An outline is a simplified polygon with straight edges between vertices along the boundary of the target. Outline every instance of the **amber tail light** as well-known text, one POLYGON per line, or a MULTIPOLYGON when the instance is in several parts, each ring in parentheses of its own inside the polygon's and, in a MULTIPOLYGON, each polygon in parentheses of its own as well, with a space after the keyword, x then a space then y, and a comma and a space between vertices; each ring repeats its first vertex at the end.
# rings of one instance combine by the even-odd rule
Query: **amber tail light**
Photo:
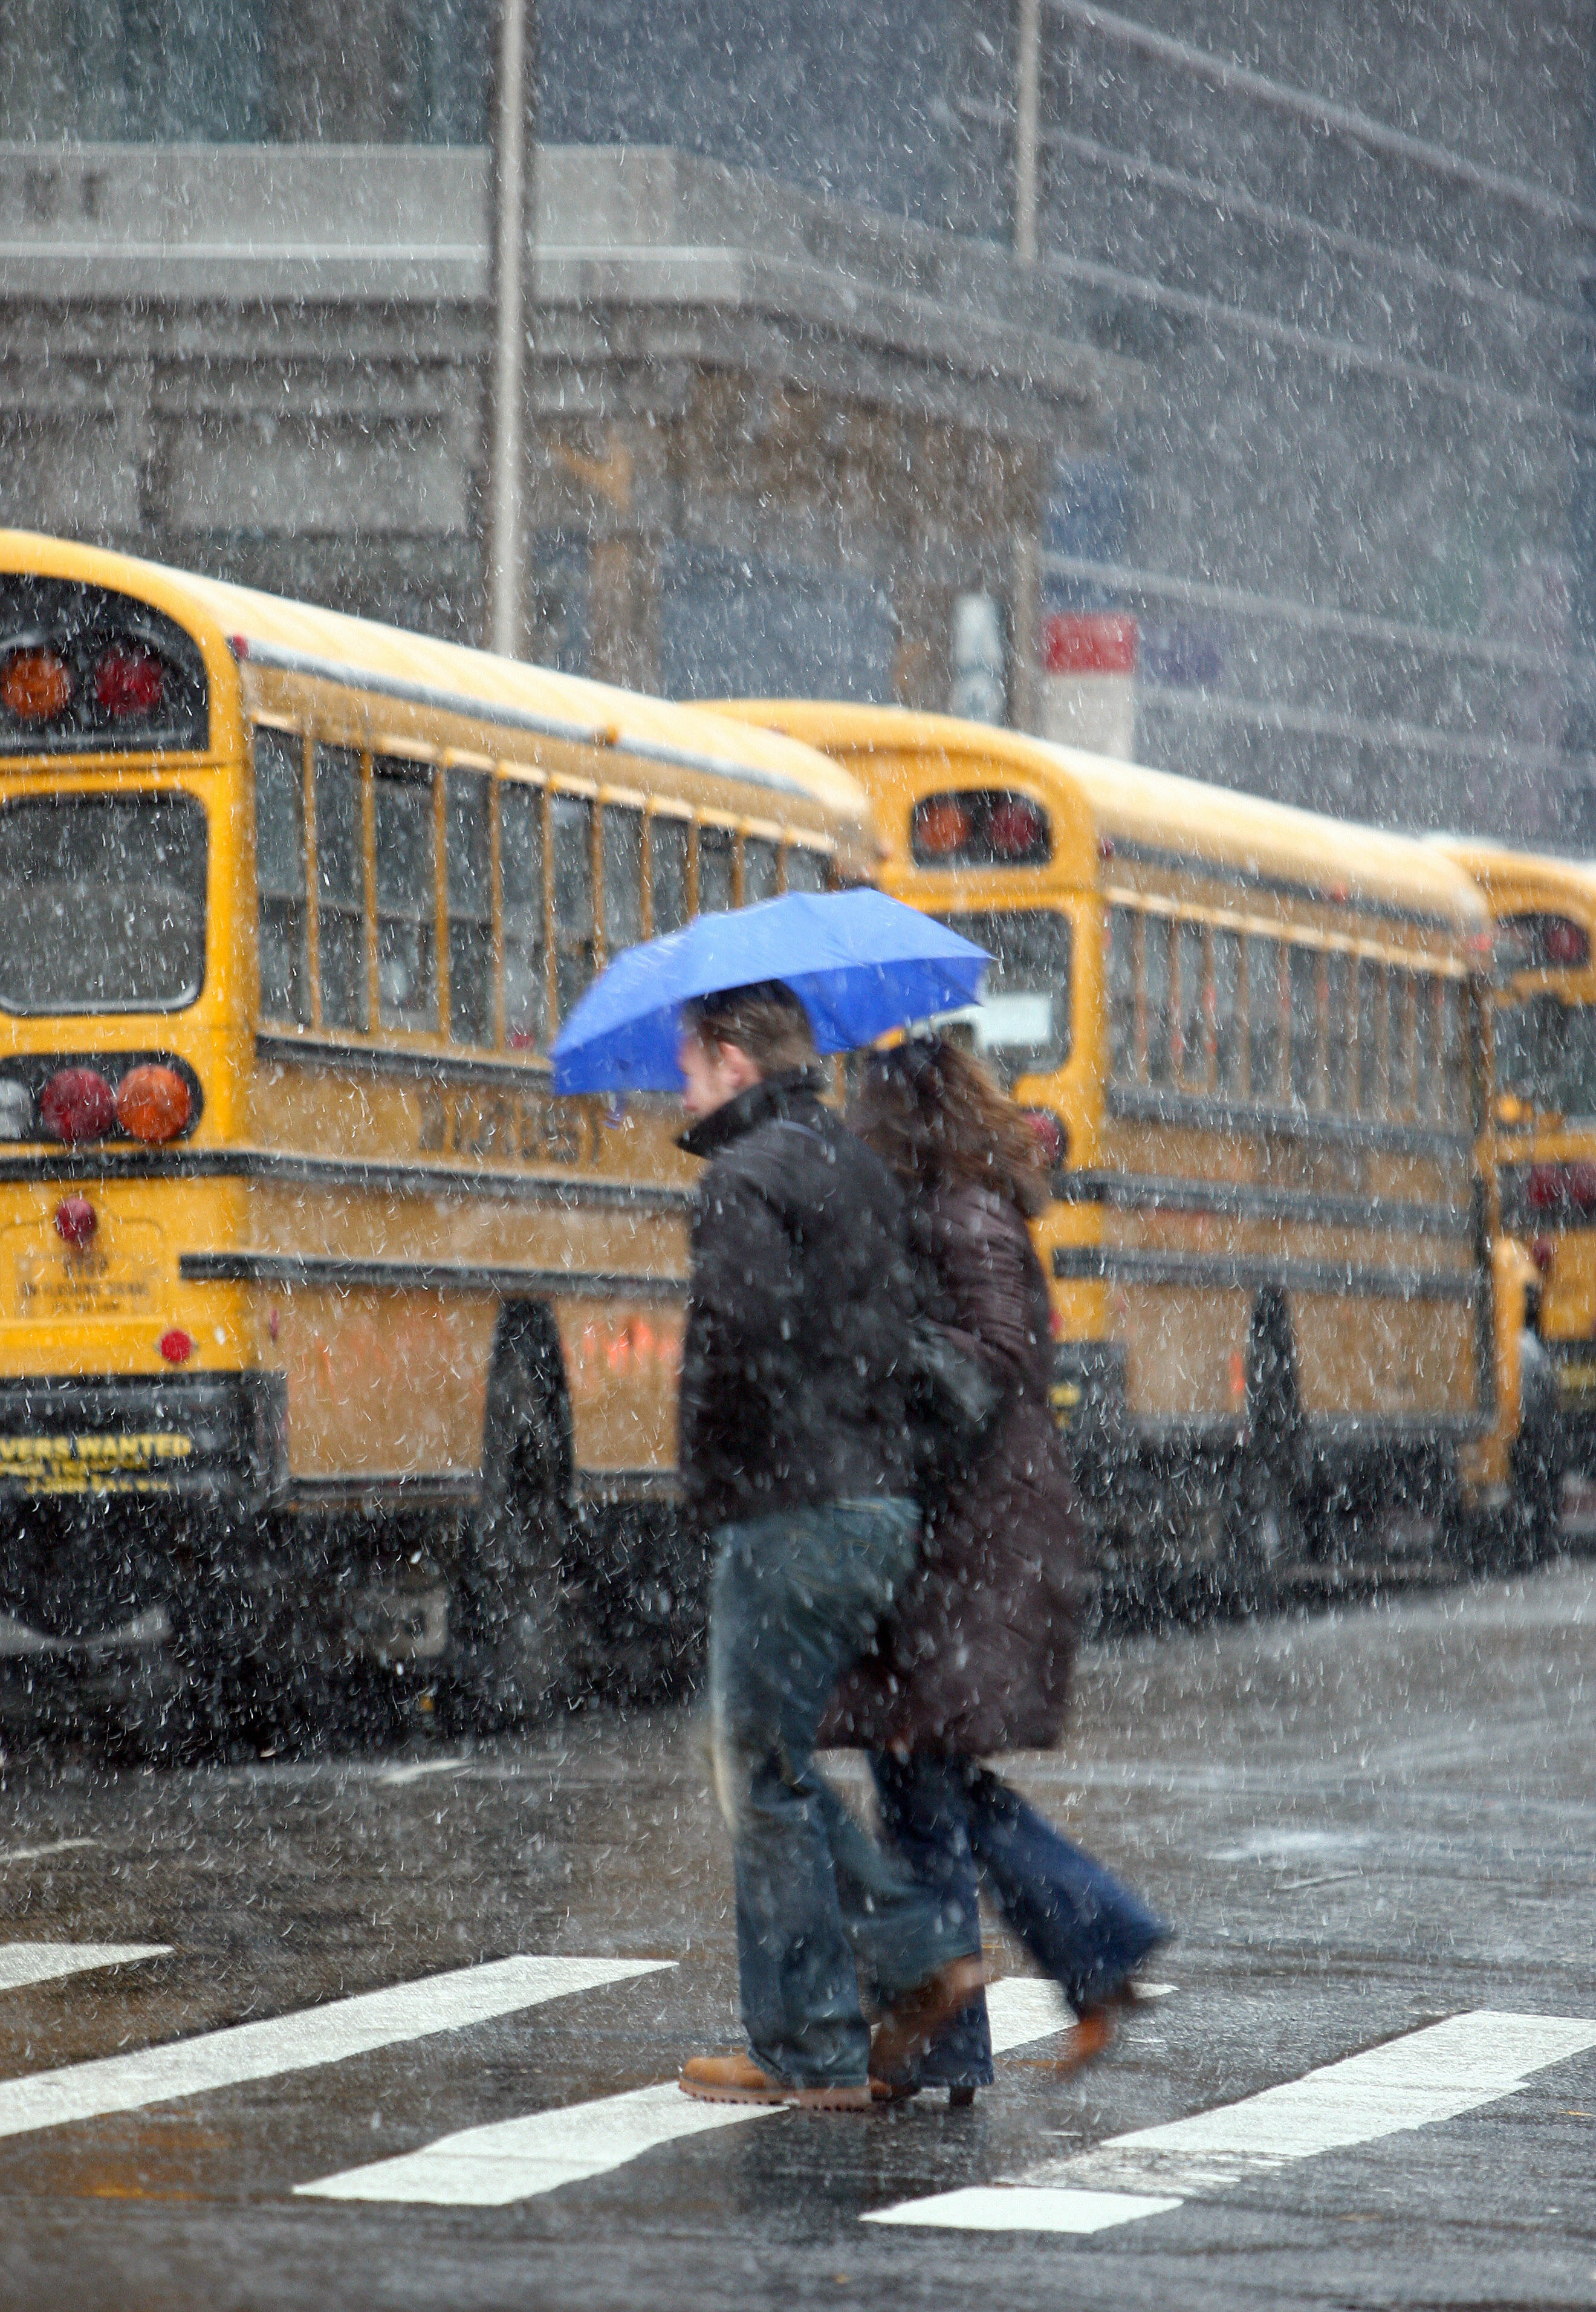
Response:
POLYGON ((71 667, 58 652, 45 647, 25 647, 13 651, 0 669, 0 706, 23 722, 51 721, 64 713, 71 702, 75 687, 71 667))
POLYGON ((186 1128, 193 1111, 193 1099, 188 1085, 175 1070, 155 1063, 135 1067, 121 1080, 115 1095, 115 1119, 129 1135, 149 1144, 160 1144, 177 1137, 186 1128))

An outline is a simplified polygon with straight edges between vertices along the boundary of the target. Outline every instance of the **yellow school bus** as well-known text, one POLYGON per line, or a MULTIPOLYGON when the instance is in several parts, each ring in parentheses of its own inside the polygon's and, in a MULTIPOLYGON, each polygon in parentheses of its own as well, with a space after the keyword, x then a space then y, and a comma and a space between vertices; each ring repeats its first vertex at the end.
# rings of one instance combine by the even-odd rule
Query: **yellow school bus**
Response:
POLYGON ((1556 1389, 1548 1435, 1533 1443, 1552 1471, 1596 1469, 1596 866, 1513 852, 1486 843, 1447 842, 1440 845, 1472 876, 1489 906, 1495 926, 1495 1086, 1493 1146, 1504 1232, 1531 1256, 1539 1278, 1539 1327, 1556 1389))
POLYGON ((734 710, 824 749, 870 790, 888 855, 882 885, 978 940, 997 960, 965 1030, 1055 1137, 1055 1198, 1037 1233, 1055 1294, 1057 1407, 1071 1432, 1106 1559, 1244 1571, 1280 1546, 1337 1550, 1394 1502, 1426 1517, 1506 1476, 1494 1420, 1498 1359, 1492 1322, 1490 1181, 1480 1155, 1486 913, 1468 876, 1424 845, 1005 731, 891 710, 755 700, 734 710))
POLYGON ((706 910, 867 876, 877 855, 865 797, 847 776, 800 745, 714 716, 38 536, 0 532, 0 1652, 34 1681, 122 1660, 287 1643, 408 1665, 413 1680, 455 1662, 486 1710, 538 1699, 559 1667, 574 1591, 602 1590, 622 1625, 663 1577, 636 1556, 594 1563, 601 1508, 670 1495, 691 1167, 672 1147, 672 1103, 554 1100, 545 1054, 555 1028, 610 952, 706 910))

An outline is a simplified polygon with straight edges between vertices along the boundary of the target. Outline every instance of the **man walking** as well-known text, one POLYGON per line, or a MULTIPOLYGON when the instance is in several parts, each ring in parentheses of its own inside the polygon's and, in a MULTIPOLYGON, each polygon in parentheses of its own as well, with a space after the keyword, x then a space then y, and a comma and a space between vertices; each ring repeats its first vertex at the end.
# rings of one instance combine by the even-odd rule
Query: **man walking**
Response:
POLYGON ((859 1656, 917 1561, 918 1513, 909 1495, 903 1383, 915 1289, 903 1247, 900 1195, 885 1167, 825 1108, 807 1013, 784 984, 769 982, 702 999, 688 1008, 680 1055, 691 1125, 679 1144, 709 1161, 697 1197, 680 1400, 680 1467, 688 1507, 717 1542, 710 1631, 710 1703, 717 1795, 733 1842, 741 2004, 750 2053, 688 2061, 680 2085, 701 2098, 854 2111, 871 2107, 870 2039, 859 2001, 859 1972, 888 2014, 878 2033, 878 2076, 895 2071, 974 1995, 982 1970, 969 1925, 890 1862, 854 1823, 813 1766, 815 1731, 840 1673, 859 1656))

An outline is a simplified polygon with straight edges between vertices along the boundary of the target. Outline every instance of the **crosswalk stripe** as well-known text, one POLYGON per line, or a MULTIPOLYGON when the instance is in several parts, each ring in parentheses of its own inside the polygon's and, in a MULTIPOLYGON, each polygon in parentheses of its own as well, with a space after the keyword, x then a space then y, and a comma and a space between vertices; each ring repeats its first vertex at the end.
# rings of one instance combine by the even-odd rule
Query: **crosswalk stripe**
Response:
POLYGON ((549 2001, 669 1968, 674 1962, 522 1956, 448 1973, 129 2054, 0 2082, 0 2137, 22 2133, 345 2060, 443 2031, 460 2029, 549 2001))
POLYGON ((49 1859, 57 1855, 75 1851, 99 1847, 104 1842, 93 1837, 71 1837, 55 1840, 37 1846, 25 1846, 0 1852, 0 1867, 20 1862, 49 1859))
POLYGON ((0 1990, 18 1988, 84 1971, 118 1966, 165 1955, 171 1948, 165 1945, 74 1944, 49 1942, 20 1942, 0 1945, 0 1990))
POLYGON ((1031 2168, 1009 2186, 970 2187, 900 2203, 865 2218, 874 2223, 984 2230, 1090 2233, 1176 2209, 1188 2198, 1210 2196, 1302 2160, 1452 2119, 1519 2091, 1536 2072, 1596 2047, 1596 2022, 1584 2019, 1478 2010, 1453 2017, 1225 2106, 1109 2140, 1092 2150, 1031 2168))
MULTIPOLYGON (((296 2186, 301 2196, 493 2207, 541 2194, 620 2167, 651 2150, 708 2131, 774 2116, 779 2106, 707 2104, 688 2097, 672 2080, 604 2098, 460 2131, 417 2150, 296 2186)), ((995 2053, 1057 2034, 1072 2018, 1052 1983, 1012 1977, 989 1987, 987 1997, 995 2053)))

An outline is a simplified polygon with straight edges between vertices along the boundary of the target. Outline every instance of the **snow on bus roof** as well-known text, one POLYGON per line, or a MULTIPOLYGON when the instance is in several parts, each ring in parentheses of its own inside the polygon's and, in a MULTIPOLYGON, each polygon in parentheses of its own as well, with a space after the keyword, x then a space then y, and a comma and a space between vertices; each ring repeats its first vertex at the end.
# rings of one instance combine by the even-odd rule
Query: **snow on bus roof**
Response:
POLYGON ((1368 827, 1174 774, 1079 750, 1010 730, 906 709, 791 700, 729 701, 727 710, 858 763, 866 779, 870 753, 916 751, 943 758, 951 782, 978 761, 988 773, 1069 798, 1073 816, 1088 822, 1098 844, 1186 860, 1441 918, 1472 931, 1489 922, 1483 900, 1469 876, 1443 853, 1413 835, 1368 827))
POLYGON ((1498 902, 1511 910, 1555 906, 1576 911, 1588 926, 1596 926, 1596 863, 1521 850, 1486 838, 1447 836, 1427 839, 1473 878, 1488 901, 1498 902))

